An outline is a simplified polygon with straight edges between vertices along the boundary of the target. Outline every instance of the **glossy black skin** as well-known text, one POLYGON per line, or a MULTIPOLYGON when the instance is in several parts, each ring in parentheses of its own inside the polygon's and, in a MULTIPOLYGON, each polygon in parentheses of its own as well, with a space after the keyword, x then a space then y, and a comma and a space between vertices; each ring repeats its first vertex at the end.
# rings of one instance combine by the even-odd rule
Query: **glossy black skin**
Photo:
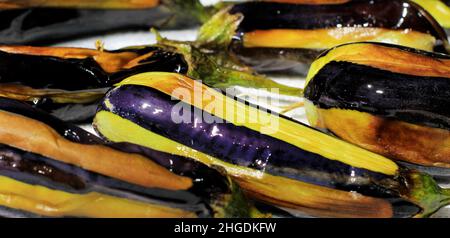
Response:
POLYGON ((443 0, 443 1, 446 5, 450 7, 450 0, 443 0))
POLYGON ((185 15, 174 20, 174 14, 164 7, 157 7, 148 9, 116 10, 86 9, 52 8, 5 9, 0 11, 0 44, 48 44, 63 40, 90 35, 108 33, 119 31, 142 30, 147 30, 153 27, 185 27, 194 25, 198 23, 194 18, 185 15))
MULTIPOLYGON (((0 83, 17 84, 27 86, 36 89, 58 89, 68 91, 78 91, 93 90, 98 91, 100 95, 106 93, 109 88, 127 77, 136 74, 144 72, 156 71, 173 72, 185 74, 188 70, 188 65, 183 56, 179 54, 149 46, 150 47, 134 48, 111 51, 111 53, 132 52, 142 55, 153 52, 151 56, 141 61, 135 67, 111 73, 105 72, 96 60, 91 57, 80 59, 35 55, 17 54, 0 51, 0 83)), ((34 106, 45 110, 53 114, 66 121, 77 122, 83 122, 92 118, 95 113, 97 102, 101 96, 95 100, 86 104, 73 103, 62 104, 53 102, 51 98, 43 97, 30 103, 34 106)))
POLYGON ((148 157, 158 164, 164 167, 175 174, 191 178, 194 182, 194 186, 188 190, 197 196, 211 200, 223 193, 230 192, 229 183, 221 173, 216 170, 208 168, 207 166, 188 158, 169 154, 133 144, 127 143, 113 143, 107 145, 111 147, 124 152, 138 154, 148 157))
POLYGON ((0 83, 19 83, 33 88, 60 89, 69 91, 93 89, 106 88, 110 87, 125 78, 134 74, 158 70, 165 72, 187 73, 187 64, 182 55, 162 50, 156 47, 144 47, 142 48, 124 50, 110 51, 111 53, 128 52, 134 52, 141 56, 154 51, 154 54, 148 58, 143 60, 136 66, 130 69, 124 69, 117 72, 109 73, 105 71, 93 57, 88 57, 83 59, 67 58, 62 58, 50 56, 19 54, 0 51, 0 83))
POLYGON ((96 100, 90 103, 57 103, 53 102, 51 98, 42 98, 42 99, 31 101, 33 102, 25 102, 27 103, 35 108, 41 109, 62 120, 67 122, 78 123, 91 123, 94 116, 99 105, 101 100, 96 100))
POLYGON ((305 89, 305 98, 309 100, 321 108, 337 108, 355 110, 369 113, 387 118, 395 119, 425 126, 450 130, 450 83, 449 78, 413 76, 412 75, 396 73, 367 66, 354 64, 347 62, 338 62, 332 61, 323 67, 314 78, 310 81, 305 89))
POLYGON ((233 14, 238 13, 244 14, 244 18, 237 31, 235 40, 231 43, 230 50, 235 54, 245 63, 253 67, 259 72, 274 72, 281 71, 305 74, 311 63, 325 49, 259 48, 243 48, 241 37, 247 32, 258 30, 283 29, 306 29, 310 30, 317 29, 343 27, 376 27, 390 29, 412 29, 416 31, 430 34, 436 37, 438 41, 435 47, 435 51, 446 52, 444 45, 447 40, 446 33, 432 17, 425 13, 419 11, 420 7, 413 3, 401 0, 397 1, 387 0, 355 0, 350 2, 341 4, 319 5, 292 4, 268 2, 249 2, 237 4, 229 11, 233 14), (402 17, 403 11, 407 11, 406 17, 402 17))
POLYGON ((175 191, 153 188, 147 188, 131 184, 82 169, 78 167, 67 164, 32 153, 24 151, 4 145, 0 145, 0 175, 8 177, 24 183, 41 186, 55 190, 63 191, 75 194, 84 194, 92 192, 97 192, 111 195, 117 197, 162 204, 173 207, 180 207, 184 209, 196 212, 202 216, 208 216, 209 209, 199 196, 189 191, 175 191))
POLYGON ((191 178, 195 185, 186 191, 172 191, 161 189, 151 189, 131 184, 95 173, 30 152, 25 151, 0 144, 0 174, 31 184, 36 184, 55 189, 76 193, 86 193, 92 191, 97 191, 118 196, 124 192, 130 192, 136 195, 143 196, 147 199, 154 199, 159 200, 163 203, 176 203, 175 206, 181 206, 198 211, 211 213, 208 203, 227 193, 231 193, 229 181, 221 173, 193 160, 156 151, 129 143, 107 144, 101 139, 72 124, 64 122, 40 110, 33 108, 22 102, 4 98, 0 98, 0 110, 18 114, 45 123, 54 129, 65 138, 75 143, 104 145, 123 152, 143 155, 172 172, 179 175, 191 178), (119 191, 109 191, 114 188, 119 191))
MULTIPOLYGON (((198 108, 194 109, 198 113, 192 113, 190 120, 198 123, 188 123, 174 124, 171 118, 172 108, 176 105, 184 104, 184 108, 191 108, 190 106, 176 100, 171 100, 170 96, 151 88, 132 85, 124 85, 110 91, 105 98, 113 107, 113 113, 119 116, 153 132, 229 163, 264 171, 270 174, 287 177, 298 180, 323 186, 351 191, 355 190, 364 194, 387 197, 392 196, 392 192, 382 186, 377 186, 377 182, 391 183, 392 186, 399 186, 391 177, 355 167, 336 161, 329 160, 319 155, 301 149, 292 145, 244 127, 239 127, 229 123, 208 123, 203 120, 198 108), (371 180, 361 183, 352 183, 349 174, 362 178, 371 180)), ((203 111, 203 118, 209 118, 216 122, 224 121, 203 111)), ((110 110, 103 104, 99 110, 110 110)), ((103 123, 97 119, 97 124, 103 123)))
POLYGON ((358 0, 340 4, 320 4, 316 5, 296 4, 292 4, 268 2, 248 2, 236 5, 230 10, 230 14, 241 13, 245 16, 239 27, 239 32, 248 32, 256 30, 285 29, 317 29, 341 27, 373 27, 391 29, 411 29, 419 32, 431 34, 438 39, 446 39, 444 32, 434 20, 430 21, 426 20, 424 13, 419 11, 416 7, 417 5, 408 1, 398 0, 399 1, 385 0, 358 0), (404 11, 408 14, 403 17, 404 11))

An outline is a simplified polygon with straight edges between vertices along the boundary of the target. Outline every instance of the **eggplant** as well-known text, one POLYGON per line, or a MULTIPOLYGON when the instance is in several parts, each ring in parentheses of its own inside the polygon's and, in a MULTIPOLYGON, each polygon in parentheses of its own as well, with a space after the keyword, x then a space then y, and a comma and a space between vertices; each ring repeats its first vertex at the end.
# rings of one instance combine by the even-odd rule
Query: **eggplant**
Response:
POLYGON ((100 100, 111 86, 127 76, 137 73, 157 70, 183 73, 187 72, 186 64, 182 56, 174 53, 164 51, 156 47, 141 47, 112 51, 105 51, 76 48, 42 47, 16 46, 0 46, 0 96, 26 101, 35 106, 52 113, 67 121, 80 122, 91 119, 94 114, 100 100))
POLYGON ((194 26, 209 16, 212 9, 206 8, 197 0, 142 0, 136 1, 104 0, 100 1, 80 0, 63 1, 51 0, 42 1, 38 0, 1 0, 0 5, 0 44, 28 44, 39 45, 52 43, 76 37, 122 31, 139 30, 147 30, 152 27, 175 28, 194 26))
POLYGON ((411 0, 422 7, 427 11, 440 23, 442 27, 446 28, 447 32, 450 28, 450 1, 448 0, 411 0))
POLYGON ((22 102, 5 98, 0 98, 0 167, 0 206, 8 208, 10 217, 23 212, 46 217, 249 217, 257 213, 250 213, 252 208, 236 185, 228 178, 217 171, 188 158, 156 151, 129 143, 107 144, 99 138, 71 124, 64 122, 22 102))
POLYGON ((294 88, 279 84, 263 76, 254 74, 244 68, 236 68, 232 66, 218 67, 217 59, 186 43, 169 41, 162 38, 160 43, 152 46, 137 46, 111 51, 76 48, 13 46, 0 46, 0 96, 29 102, 36 107, 43 109, 64 120, 74 122, 82 122, 90 120, 94 115, 99 101, 110 87, 127 77, 138 73, 154 71, 175 72, 204 78, 206 83, 214 87, 226 88, 235 85, 262 88, 278 88, 282 94, 297 95, 301 93, 302 89, 294 88))
POLYGON ((337 47, 322 54, 313 64, 307 79, 305 94, 307 115, 311 125, 318 128, 325 129, 345 140, 388 157, 420 165, 450 168, 450 56, 422 51, 415 49, 386 44, 364 43, 355 43, 337 47))
POLYGON ((293 72, 305 74, 313 60, 325 50, 344 43, 366 41, 391 43, 431 51, 446 52, 450 49, 446 33, 430 14, 415 3, 404 0, 395 1, 383 0, 303 1, 276 0, 278 1, 263 1, 239 3, 222 10, 205 23, 201 29, 197 40, 199 45, 217 51, 229 51, 232 55, 260 72, 293 72))
POLYGON ((93 125, 96 131, 106 140, 117 143, 122 142, 129 142, 160 151, 194 159, 212 167, 222 167, 244 190, 253 199, 285 208, 296 209, 310 215, 322 217, 397 217, 428 216, 449 202, 450 191, 438 187, 431 176, 405 168, 386 158, 335 138, 303 124, 291 120, 242 101, 233 99, 220 92, 183 75, 172 73, 153 72, 140 74, 129 77, 108 92, 95 117, 93 125))

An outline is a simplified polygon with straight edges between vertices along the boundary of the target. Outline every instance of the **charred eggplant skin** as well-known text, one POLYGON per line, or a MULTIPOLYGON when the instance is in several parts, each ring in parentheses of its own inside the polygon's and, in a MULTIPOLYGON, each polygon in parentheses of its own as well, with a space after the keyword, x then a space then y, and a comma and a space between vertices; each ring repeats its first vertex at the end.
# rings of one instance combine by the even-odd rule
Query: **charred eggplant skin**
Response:
POLYGON ((197 0, 187 0, 183 1, 175 0, 164 0, 162 1, 151 1, 155 3, 138 5, 130 2, 126 3, 112 4, 102 4, 103 1, 99 1, 82 3, 71 2, 65 3, 48 1, 44 2, 40 1, 31 1, 20 3, 16 1, 4 1, 0 7, 0 44, 14 44, 39 45, 52 43, 71 38, 127 30, 147 30, 152 27, 175 28, 193 26, 199 23, 199 19, 205 10, 197 0), (180 8, 184 9, 183 14, 177 14, 180 8))
POLYGON ((322 54, 313 65, 308 76, 305 97, 309 102, 307 111, 310 122, 315 126, 323 129, 327 129, 346 140, 387 156, 413 163, 428 166, 450 167, 448 159, 449 155, 448 146, 450 139, 450 114, 449 110, 450 70, 450 59, 448 55, 432 53, 393 45, 369 43, 356 43, 337 47, 322 54), (354 54, 365 54, 364 60, 354 54), (345 121, 348 127, 337 122, 341 120, 345 121), (389 57, 378 57, 388 53, 389 57))
POLYGON ((147 46, 110 51, 101 51, 85 49, 67 48, 12 47, 4 46, 0 52, 0 74, 2 83, 15 83, 19 82, 24 85, 34 88, 58 89, 70 91, 104 88, 108 88, 117 83, 122 79, 137 73, 159 70, 164 71, 182 73, 187 73, 187 64, 181 55, 165 51, 157 47, 147 46), (113 62, 118 62, 117 65, 109 65, 108 59, 113 62), (133 60, 139 60, 133 64, 133 60))
MULTIPOLYGON (((116 197, 127 199, 135 199, 167 206, 184 209, 203 217, 222 216, 250 217, 246 202, 239 190, 230 180, 215 170, 207 167, 198 162, 180 156, 176 156, 152 150, 128 143, 114 144, 107 144, 101 139, 69 123, 64 122, 40 110, 33 108, 27 104, 6 98, 0 98, 0 112, 6 112, 12 115, 19 115, 34 123, 38 122, 48 126, 56 131, 61 137, 86 149, 93 146, 99 147, 98 154, 109 154, 114 159, 116 153, 124 153, 128 155, 130 162, 128 169, 133 170, 131 161, 138 157, 146 158, 171 173, 188 179, 192 185, 179 190, 161 187, 146 187, 141 184, 131 183, 116 177, 98 173, 86 163, 69 163, 60 157, 50 157, 46 155, 53 153, 46 152, 38 148, 29 152, 19 144, 8 143, 8 138, 5 134, 1 135, 0 154, 0 175, 13 179, 22 183, 40 186, 54 190, 67 192, 73 194, 87 195, 94 192, 112 195, 116 197), (101 152, 100 148, 110 148, 101 152), (246 207, 238 207, 242 205, 246 207)), ((65 143, 59 143, 62 151, 65 143)))
POLYGON ((364 1, 349 1, 343 4, 319 4, 315 5, 301 4, 287 4, 272 2, 248 2, 235 5, 230 11, 231 14, 243 14, 244 18, 238 28, 238 32, 250 32, 256 30, 283 29, 309 29, 332 28, 339 26, 342 27, 363 26, 368 27, 378 27, 390 29, 409 29, 424 33, 430 33, 438 39, 442 38, 444 34, 439 28, 435 28, 432 22, 422 20, 424 16, 416 13, 421 12, 409 6, 405 8, 411 11, 404 21, 402 21, 402 25, 398 25, 398 19, 392 16, 399 16, 404 7, 400 7, 406 2, 400 1, 391 1, 377 0, 370 4, 364 1), (316 14, 314 18, 304 13, 316 14), (372 18, 369 20, 367 14, 372 14, 372 18), (338 18, 330 18, 330 16, 341 16, 338 18))
POLYGON ((13 46, 0 46, 0 82, 2 86, 0 90, 0 95, 11 98, 30 102, 33 106, 46 110, 66 121, 81 122, 91 119, 95 113, 98 101, 112 85, 129 76, 140 72, 157 71, 165 71, 183 73, 187 73, 188 65, 183 56, 174 52, 168 51, 155 46, 146 46, 123 49, 112 51, 104 51, 74 48, 64 48, 13 46))
POLYGON ((365 217, 380 216, 415 216, 418 212, 418 206, 425 211, 430 210, 425 203, 407 195, 412 187, 408 187, 403 180, 416 173, 399 167, 392 161, 336 139, 311 128, 282 117, 274 115, 279 121, 279 127, 274 133, 260 132, 261 124, 238 121, 224 112, 211 109, 208 105, 212 99, 203 99, 202 103, 185 96, 181 98, 172 94, 173 90, 183 90, 197 93, 203 92, 204 98, 213 98, 226 108, 246 108, 239 113, 247 115, 259 110, 254 107, 228 98, 221 93, 205 86, 196 87, 193 80, 177 74, 161 73, 146 73, 129 77, 108 93, 94 120, 94 127, 104 137, 115 142, 131 142, 154 149, 184 155, 200 161, 210 166, 221 166, 254 198, 277 205, 298 209, 319 216, 361 216, 365 217), (365 206, 358 201, 353 200, 351 205, 342 200, 332 202, 344 204, 342 209, 324 205, 325 196, 346 196, 350 191, 357 192, 363 197, 376 200, 372 205, 381 209, 377 212, 370 208, 358 209, 364 213, 350 212, 352 205, 365 206), (180 123, 174 121, 172 116, 181 108, 191 110, 192 114, 180 123), (322 147, 336 146, 341 148, 330 154, 331 149, 319 150, 314 141, 320 142, 322 147), (295 191, 303 191, 314 196, 311 203, 305 201, 305 194, 300 194, 295 191), (339 153, 343 146, 348 153, 345 156, 339 153), (321 211, 324 206, 331 210, 325 212, 321 211), (285 192, 284 188, 292 188, 285 192), (132 131, 134 136, 128 136, 132 131))
MULTIPOLYGON (((236 4, 229 8, 227 13, 221 12, 217 19, 227 17, 236 17, 234 33, 229 29, 224 30, 223 34, 235 34, 229 48, 235 54, 243 61, 259 69, 271 71, 286 70, 296 66, 292 63, 297 61, 297 66, 302 65, 304 69, 323 51, 334 46, 350 42, 369 41, 393 43, 426 50, 446 52, 449 48, 446 33, 430 14, 414 3, 409 1, 370 0, 350 1, 314 3, 306 2, 277 1, 249 2, 236 4), (269 59, 274 59, 273 63, 268 63, 269 59), (286 61, 283 69, 283 57, 286 61), (414 35, 406 36, 405 33, 414 35), (258 58, 258 52, 262 56, 258 58), (403 12, 408 14, 402 16, 403 12)), ((203 36, 211 32, 217 32, 220 27, 214 27, 214 19, 205 24, 198 38, 209 46, 214 45, 214 41, 209 42, 203 36)))
POLYGON ((295 95, 302 93, 302 89, 291 87, 277 83, 266 77, 256 74, 247 67, 241 67, 230 62, 225 66, 219 64, 228 60, 205 53, 188 42, 180 42, 172 41, 158 37, 159 41, 156 45, 130 47, 112 51, 77 48, 59 47, 0 46, 0 96, 29 102, 34 106, 45 110, 66 121, 81 122, 91 119, 95 113, 93 109, 111 86, 127 77, 138 73, 155 71, 162 72, 174 72, 194 76, 201 76, 207 84, 213 87, 226 88, 237 85, 241 86, 267 89, 272 88, 278 88, 280 94, 295 95))

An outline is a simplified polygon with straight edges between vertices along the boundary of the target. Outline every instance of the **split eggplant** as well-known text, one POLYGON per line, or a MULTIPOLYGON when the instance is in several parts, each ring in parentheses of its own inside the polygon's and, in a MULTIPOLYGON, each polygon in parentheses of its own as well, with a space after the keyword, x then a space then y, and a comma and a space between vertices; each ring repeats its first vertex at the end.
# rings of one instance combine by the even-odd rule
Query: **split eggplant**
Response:
POLYGON ((444 52, 450 49, 445 31, 440 26, 429 13, 413 2, 402 0, 397 1, 383 0, 306 1, 302 0, 294 1, 280 0, 276 1, 248 2, 233 5, 215 15, 201 28, 198 38, 198 44, 219 51, 228 51, 244 62, 252 66, 258 71, 294 71, 305 73, 314 59, 325 50, 344 43, 366 41, 391 43, 429 51, 439 51, 444 52))
POLYGON ((320 56, 313 64, 307 79, 307 84, 304 95, 307 101, 306 108, 309 121, 315 127, 328 130, 343 139, 391 158, 426 166, 450 167, 450 59, 448 55, 431 53, 393 45, 369 43, 355 43, 337 47, 328 51, 320 56))
POLYGON ((447 30, 450 29, 450 1, 448 0, 411 0, 413 1, 422 7, 430 13, 442 26, 443 27, 447 29, 447 30))
POLYGON ((99 138, 75 126, 61 121, 22 102, 0 97, 0 207, 0 215, 18 216, 77 217, 249 217, 251 208, 237 186, 220 173, 188 158, 166 154, 128 143, 116 144, 106 144, 99 138))
POLYGON ((91 119, 95 113, 99 99, 103 97, 106 92, 111 86, 125 78, 134 74, 153 71, 175 72, 203 78, 207 84, 213 87, 225 88, 236 85, 261 88, 278 88, 281 94, 299 95, 303 90, 279 84, 265 77, 256 74, 244 68, 237 68, 233 66, 218 66, 217 59, 186 43, 168 41, 164 39, 159 39, 163 42, 153 46, 131 47, 113 51, 97 50, 76 48, 40 47, 16 46, 0 46, 0 96, 26 101, 66 121, 82 122, 91 119))
POLYGON ((167 28, 192 26, 197 24, 208 16, 210 11, 197 0, 143 0, 133 1, 111 0, 94 1, 88 0, 72 0, 68 1, 50 0, 43 1, 39 0, 1 0, 0 5, 0 44, 40 44, 89 35, 107 33, 125 30, 147 30, 153 27, 163 27, 167 28))
POLYGON ((98 111, 94 120, 94 127, 101 136, 112 142, 130 142, 159 151, 192 158, 212 167, 221 167, 254 199, 286 208, 297 209, 310 215, 324 217, 398 217, 427 216, 450 202, 450 192, 437 186, 431 176, 401 167, 389 159, 332 137, 312 128, 241 101, 236 100, 187 77, 173 73, 143 73, 126 79, 108 93, 98 111))

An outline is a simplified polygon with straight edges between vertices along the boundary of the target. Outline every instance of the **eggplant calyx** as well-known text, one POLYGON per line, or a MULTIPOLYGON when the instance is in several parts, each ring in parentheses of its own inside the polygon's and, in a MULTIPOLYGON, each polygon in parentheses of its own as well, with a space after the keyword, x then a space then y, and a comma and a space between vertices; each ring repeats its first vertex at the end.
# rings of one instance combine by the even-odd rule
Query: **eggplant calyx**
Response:
POLYGON ((227 7, 219 12, 215 15, 200 28, 199 33, 197 37, 196 43, 203 47, 210 48, 218 48, 227 49, 235 37, 237 31, 240 24, 245 17, 241 14, 230 14, 229 11, 231 7, 227 7))
POLYGON ((162 0, 162 3, 167 7, 173 12, 176 13, 174 14, 180 13, 184 15, 189 15, 193 16, 199 20, 201 22, 205 22, 216 13, 218 8, 220 8, 222 4, 218 4, 215 6, 207 7, 202 4, 199 0, 162 0))
POLYGON ((162 37, 154 28, 152 31, 156 34, 158 43, 157 46, 170 51, 174 51, 183 55, 188 65, 188 71, 187 75, 192 78, 202 80, 207 86, 224 89, 234 86, 239 86, 246 87, 269 90, 275 89, 280 94, 291 96, 303 96, 303 89, 280 84, 267 77, 256 73, 248 67, 238 62, 238 60, 233 59, 231 55, 213 50, 197 47, 196 42, 173 41, 162 37))
POLYGON ((246 196, 241 189, 235 182, 228 178, 229 182, 231 191, 230 193, 221 195, 211 202, 210 206, 213 207, 214 213, 215 211, 214 217, 223 218, 267 218, 272 216, 269 214, 264 214, 259 211, 254 205, 254 204, 247 199, 246 196))
POLYGON ((410 171, 406 176, 407 184, 410 189, 406 196, 409 199, 416 203, 422 207, 422 212, 416 215, 417 218, 426 217, 430 216, 436 212, 441 208, 450 204, 450 189, 445 189, 440 187, 436 182, 431 175, 426 174, 415 171, 410 171))

